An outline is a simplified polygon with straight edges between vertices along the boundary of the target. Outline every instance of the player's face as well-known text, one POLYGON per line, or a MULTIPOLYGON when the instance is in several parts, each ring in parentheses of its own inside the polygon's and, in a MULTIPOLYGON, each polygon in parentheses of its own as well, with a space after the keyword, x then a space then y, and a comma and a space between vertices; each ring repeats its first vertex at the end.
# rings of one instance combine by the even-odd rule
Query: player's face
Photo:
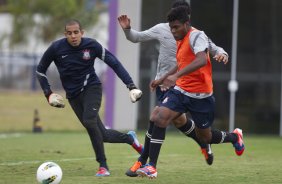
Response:
POLYGON ((173 35, 176 41, 181 40, 183 39, 188 32, 189 30, 189 26, 188 22, 184 23, 179 22, 181 21, 176 20, 175 21, 169 22, 169 27, 170 25, 171 32, 173 35))
POLYGON ((65 28, 65 33, 64 33, 67 39, 68 43, 74 47, 76 47, 80 45, 82 36, 83 36, 83 30, 81 30, 78 24, 73 24, 71 25, 67 25, 65 28))

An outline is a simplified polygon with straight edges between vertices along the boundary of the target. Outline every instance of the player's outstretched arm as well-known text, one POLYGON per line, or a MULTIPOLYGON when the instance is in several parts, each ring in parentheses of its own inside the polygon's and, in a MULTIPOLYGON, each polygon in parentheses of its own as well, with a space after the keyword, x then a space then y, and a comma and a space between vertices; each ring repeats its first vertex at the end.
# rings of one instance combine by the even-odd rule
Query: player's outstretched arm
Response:
POLYGON ((122 29, 130 29, 131 27, 130 22, 130 18, 127 17, 127 15, 122 15, 118 17, 118 21, 122 29))
POLYGON ((54 59, 53 55, 55 50, 52 44, 45 52, 42 57, 38 65, 37 66, 36 75, 41 87, 48 102, 51 106, 59 108, 63 108, 65 106, 63 97, 58 94, 52 92, 46 73, 47 70, 51 63, 52 63, 54 59))
POLYGON ((142 92, 141 90, 137 88, 128 72, 123 66, 119 60, 110 52, 106 49, 102 47, 98 42, 97 44, 97 50, 101 49, 101 53, 105 53, 102 57, 100 56, 98 57, 102 60, 109 66, 113 69, 117 76, 120 78, 130 91, 129 94, 132 103, 133 103, 137 102, 141 97, 142 96, 142 92))
POLYGON ((227 64, 228 62, 229 57, 227 53, 223 48, 219 47, 213 43, 211 39, 209 38, 208 37, 209 49, 211 54, 215 60, 219 62, 224 62, 222 63, 227 64))

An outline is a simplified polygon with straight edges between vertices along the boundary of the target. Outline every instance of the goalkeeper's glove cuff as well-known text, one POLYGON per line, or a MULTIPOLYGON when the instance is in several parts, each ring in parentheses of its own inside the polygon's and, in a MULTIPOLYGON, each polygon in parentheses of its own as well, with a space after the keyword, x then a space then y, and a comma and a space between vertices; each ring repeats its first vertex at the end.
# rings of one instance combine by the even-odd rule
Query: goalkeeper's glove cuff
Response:
POLYGON ((43 91, 46 98, 49 103, 49 97, 53 92, 50 90, 45 90, 43 91))
POLYGON ((127 88, 131 91, 133 89, 137 89, 136 85, 133 83, 129 84, 128 83, 127 88))

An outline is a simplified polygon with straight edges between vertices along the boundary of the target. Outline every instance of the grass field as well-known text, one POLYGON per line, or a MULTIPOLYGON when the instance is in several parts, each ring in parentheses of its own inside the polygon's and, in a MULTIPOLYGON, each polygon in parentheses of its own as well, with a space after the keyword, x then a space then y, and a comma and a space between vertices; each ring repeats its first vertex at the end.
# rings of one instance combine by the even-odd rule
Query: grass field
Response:
MULTIPOLYGON (((0 91, 0 132, 30 132, 32 129, 34 115, 34 111, 36 108, 39 112, 40 122, 45 130, 59 131, 64 130, 64 131, 83 130, 82 126, 81 126, 67 101, 65 101, 66 107, 62 109, 52 107, 48 104, 46 99, 41 91, 37 92, 28 92, 4 91, 0 91)), ((58 93, 64 96, 64 92, 60 92, 58 93)))
MULTIPOLYGON (((261 183, 282 183, 282 149, 281 138, 268 136, 255 136, 245 135, 245 140, 246 150, 243 156, 239 157, 235 155, 233 147, 229 144, 223 145, 213 145, 213 150, 215 154, 214 164, 211 167, 206 164, 203 157, 200 153, 198 146, 191 140, 176 132, 168 132, 166 139, 161 151, 158 166, 158 178, 155 180, 149 180, 146 178, 128 178, 124 173, 131 166, 138 156, 130 146, 123 144, 105 144, 109 167, 111 172, 111 176, 106 178, 98 178, 94 176, 97 170, 98 166, 95 160, 93 151, 90 144, 90 140, 70 108, 68 103, 64 109, 58 109, 50 107, 41 92, 34 93, 28 92, 12 92, 0 91, 0 184, 36 184, 35 174, 38 167, 42 162, 49 161, 55 161, 62 167, 63 173, 63 177, 62 184, 113 184, 151 183, 158 184, 207 183, 211 184, 226 183, 230 184, 261 183), (40 122, 44 129, 44 133, 38 134, 31 133, 34 109, 38 109, 40 118, 40 122)), ((144 132, 137 132, 142 143, 144 139, 144 132)))
MULTIPOLYGON (((9 91, 0 91, 0 132, 29 132, 32 130, 34 114, 35 108, 39 111, 40 123, 45 131, 80 131, 84 129, 79 122, 77 118, 73 112, 69 104, 66 99, 65 101, 66 107, 61 109, 52 107, 48 104, 46 99, 41 91, 35 92, 25 91, 27 92, 9 91)), ((103 109, 101 106, 100 111, 101 118, 103 116, 103 109)), ((60 91, 56 93, 58 93, 65 97, 65 93, 60 91)))
MULTIPOLYGON (((246 149, 244 155, 240 157, 236 156, 233 148, 230 144, 220 145, 214 145, 213 150, 215 154, 214 164, 210 166, 207 165, 196 144, 182 135, 176 132, 168 132, 167 137, 160 154, 158 166, 158 178, 155 180, 150 180, 146 178, 129 178, 123 173, 131 166, 138 156, 130 146, 123 144, 105 144, 109 167, 111 172, 111 176, 104 178, 98 178, 94 176, 98 166, 93 156, 93 152, 90 145, 90 142, 85 132, 54 132, 35 134, 31 133, 15 134, 0 134, 0 184, 33 184, 37 183, 35 177, 37 168, 42 162, 51 160, 56 162, 62 167, 63 173, 63 177, 62 184, 91 184, 96 183, 107 184, 118 183, 116 184, 149 183, 164 184, 173 183, 177 184, 192 183, 209 183, 213 184, 224 183, 235 184, 244 183, 282 183, 282 160, 281 155, 282 151, 281 138, 277 137, 255 136, 245 136, 246 149)), ((143 137, 144 132, 137 132, 141 141, 143 137)))

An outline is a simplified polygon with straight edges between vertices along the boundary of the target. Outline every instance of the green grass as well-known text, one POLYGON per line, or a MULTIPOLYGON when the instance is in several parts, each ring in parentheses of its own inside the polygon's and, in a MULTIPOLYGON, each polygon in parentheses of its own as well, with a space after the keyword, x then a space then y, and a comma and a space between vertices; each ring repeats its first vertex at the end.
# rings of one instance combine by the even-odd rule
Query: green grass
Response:
MULTIPOLYGON (((43 162, 52 160, 58 163, 63 169, 63 177, 62 184, 91 184, 95 183, 106 184, 132 184, 147 183, 166 184, 170 183, 177 184, 195 184, 207 183, 211 184, 226 183, 230 184, 261 183, 282 183, 282 163, 281 152, 282 154, 281 138, 272 136, 253 136, 245 135, 246 150, 243 156, 239 157, 235 155, 233 147, 229 144, 219 145, 213 145, 213 150, 215 154, 214 164, 211 167, 206 164, 195 142, 178 133, 168 132, 166 139, 161 151, 158 166, 158 178, 155 180, 149 180, 145 178, 130 178, 124 175, 125 171, 131 166, 138 157, 134 150, 129 146, 124 144, 105 144, 107 158, 111 173, 111 176, 106 178, 98 178, 94 176, 98 167, 88 136, 75 116, 67 102, 65 109, 59 109, 50 107, 42 93, 1 91, 0 98, 0 184, 36 184, 35 174, 38 167, 43 162), (38 108, 40 119, 40 123, 43 127, 44 133, 40 134, 36 134, 30 133, 32 129, 34 110, 38 108), (19 134, 16 132, 24 132, 19 134)), ((144 140, 144 132, 138 132, 140 140, 144 140)))
MULTIPOLYGON (((44 130, 51 131, 75 131, 84 129, 78 120, 71 108, 69 104, 66 99, 65 101, 66 107, 61 109, 52 107, 48 104, 46 99, 41 91, 37 92, 32 92, 28 91, 24 92, 12 91, 0 91, 0 132, 29 132, 32 130, 33 124, 34 112, 36 108, 39 112, 40 122, 44 130)), ((101 117, 103 117, 103 106, 100 110, 101 117)), ((64 92, 57 92, 64 96, 64 92)))
MULTIPOLYGON (((281 155, 282 151, 281 138, 268 136, 245 136, 246 151, 241 158, 235 155, 233 147, 229 144, 217 145, 213 145, 213 150, 215 154, 215 159, 212 166, 208 166, 205 162, 203 157, 200 153, 198 146, 191 140, 176 132, 168 132, 166 139, 160 154, 158 166, 158 178, 155 180, 150 180, 146 178, 129 178, 123 173, 131 166, 138 156, 134 150, 129 146, 125 144, 105 144, 107 158, 111 173, 110 177, 102 178, 98 178, 94 176, 98 166, 95 160, 88 136, 83 130, 79 132, 49 132, 38 134, 27 133, 19 134, 0 134, 0 184, 33 184, 37 183, 35 177, 36 171, 38 167, 42 162, 51 160, 56 162, 62 167, 63 173, 62 184, 94 184, 92 183, 109 184, 115 183, 119 184, 146 183, 166 184, 170 183, 181 184, 188 183, 192 184, 196 183, 200 184, 205 183, 213 184, 224 183, 234 184, 259 183, 282 183, 282 160, 281 155)), ((138 132, 140 140, 144 139, 144 132, 138 132)))

